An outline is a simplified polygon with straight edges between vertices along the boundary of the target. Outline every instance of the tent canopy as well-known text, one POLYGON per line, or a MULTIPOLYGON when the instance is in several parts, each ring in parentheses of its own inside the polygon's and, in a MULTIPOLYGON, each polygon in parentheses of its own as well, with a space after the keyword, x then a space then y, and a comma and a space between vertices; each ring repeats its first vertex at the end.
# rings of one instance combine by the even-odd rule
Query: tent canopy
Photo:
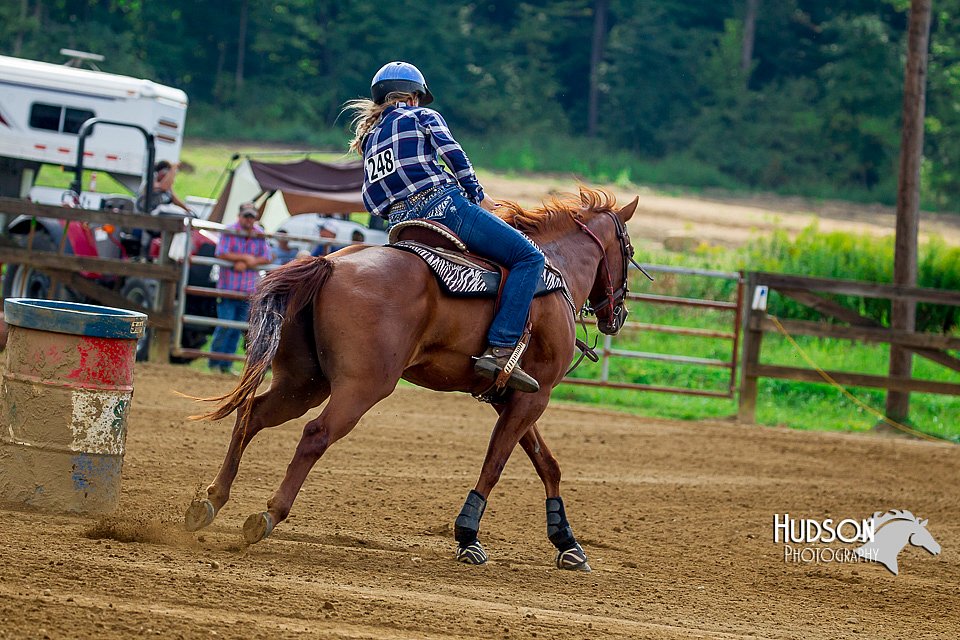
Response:
POLYGON ((365 211, 361 194, 363 179, 363 166, 360 160, 337 163, 327 163, 306 159, 288 163, 260 161, 244 158, 233 170, 210 216, 211 221, 229 223, 236 220, 239 205, 246 201, 257 200, 261 213, 261 224, 269 231, 273 231, 290 216, 304 213, 345 214, 365 211))

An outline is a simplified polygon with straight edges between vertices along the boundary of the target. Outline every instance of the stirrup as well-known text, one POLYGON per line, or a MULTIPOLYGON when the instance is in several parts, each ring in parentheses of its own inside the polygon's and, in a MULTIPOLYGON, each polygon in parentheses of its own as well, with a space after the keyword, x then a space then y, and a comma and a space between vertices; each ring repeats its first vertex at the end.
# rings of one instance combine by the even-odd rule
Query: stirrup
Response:
POLYGON ((506 347, 494 347, 490 346, 477 360, 474 367, 475 372, 483 377, 494 380, 498 388, 509 387, 521 392, 532 393, 539 391, 539 383, 531 376, 522 370, 518 364, 523 349, 506 347))

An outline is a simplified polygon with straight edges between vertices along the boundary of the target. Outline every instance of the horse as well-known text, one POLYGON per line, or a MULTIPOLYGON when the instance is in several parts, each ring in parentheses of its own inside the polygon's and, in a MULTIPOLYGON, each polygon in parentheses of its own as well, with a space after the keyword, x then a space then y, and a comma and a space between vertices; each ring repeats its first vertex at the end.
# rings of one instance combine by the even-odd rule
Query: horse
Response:
MULTIPOLYGON (((219 403, 214 411, 193 418, 217 420, 238 412, 224 461, 205 497, 197 497, 186 510, 185 527, 192 532, 209 525, 229 498, 243 452, 257 432, 297 418, 329 399, 319 416, 308 421, 281 484, 267 503, 267 510, 247 517, 242 534, 249 545, 265 539, 287 516, 311 468, 331 445, 349 433, 368 410, 393 392, 400 378, 431 390, 467 392, 479 397, 490 392, 490 381, 475 374, 472 357, 481 352, 495 309, 493 299, 457 298, 443 294, 432 272, 417 255, 388 247, 349 247, 325 257, 297 259, 264 276, 252 301, 247 356, 242 374, 233 392, 206 400, 219 403), (274 375, 266 393, 256 394, 269 366, 274 375)), ((552 389, 561 382, 575 353, 577 309, 595 313, 599 332, 616 335, 625 323, 629 262, 635 263, 626 224, 637 208, 638 197, 621 209, 607 192, 580 187, 579 194, 549 198, 540 209, 526 211, 514 203, 504 203, 496 214, 534 241, 566 282, 565 294, 553 293, 535 298, 529 313, 530 334, 523 361, 525 370, 540 382, 539 392, 521 393, 507 389, 490 400, 498 416, 475 487, 469 493, 455 523, 456 559, 467 564, 483 564, 488 558, 477 536, 486 502, 517 443, 529 457, 545 488, 548 537, 557 549, 556 566, 562 569, 590 571, 586 555, 576 539, 566 516, 560 490, 561 469, 536 424, 549 402, 552 389)))
POLYGON ((855 550, 854 553, 861 558, 881 563, 894 575, 898 574, 898 555, 908 542, 914 546, 919 546, 935 556, 940 553, 941 547, 926 528, 928 520, 921 521, 909 511, 892 510, 885 513, 877 512, 871 517, 874 533, 873 539, 855 550))

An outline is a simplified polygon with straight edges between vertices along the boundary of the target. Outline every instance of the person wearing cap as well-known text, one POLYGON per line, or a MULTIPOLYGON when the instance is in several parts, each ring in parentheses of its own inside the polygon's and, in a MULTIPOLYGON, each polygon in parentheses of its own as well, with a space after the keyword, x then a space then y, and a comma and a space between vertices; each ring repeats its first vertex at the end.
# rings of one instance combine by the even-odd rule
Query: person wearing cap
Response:
MULTIPOLYGON (((444 224, 460 237, 471 251, 499 262, 509 270, 503 289, 501 303, 487 334, 487 349, 476 359, 474 370, 480 376, 494 380, 506 366, 523 333, 535 290, 544 268, 544 256, 524 235, 492 213, 499 205, 486 195, 466 154, 454 138, 440 112, 425 107, 433 102, 433 97, 421 72, 411 63, 395 61, 386 64, 374 75, 371 85, 371 99, 357 99, 346 102, 345 111, 353 111, 352 126, 354 135, 349 148, 362 156, 365 170, 362 191, 365 206, 370 213, 388 219, 391 225, 411 219, 430 219, 444 224)), ((540 384, 516 365, 506 385, 523 392, 537 392, 540 384)))
MULTIPOLYGON (((223 297, 218 299, 217 314, 219 319, 246 322, 249 315, 249 297, 255 291, 259 278, 259 267, 272 262, 272 250, 263 236, 264 230, 257 224, 258 212, 254 203, 247 202, 240 205, 238 220, 222 232, 215 253, 216 257, 234 263, 231 267, 221 266, 219 272, 218 289, 245 294, 243 298, 223 297)), ((231 354, 235 353, 241 336, 240 329, 217 326, 214 332, 210 352, 231 354)), ((209 369, 230 373, 232 369, 232 361, 210 357, 209 369)))
MULTIPOLYGON (((316 257, 325 256, 338 250, 344 246, 328 243, 318 243, 311 252, 311 256, 316 257)), ((318 233, 321 238, 326 239, 335 239, 337 235, 337 230, 335 223, 329 222, 320 222, 318 225, 318 233)))

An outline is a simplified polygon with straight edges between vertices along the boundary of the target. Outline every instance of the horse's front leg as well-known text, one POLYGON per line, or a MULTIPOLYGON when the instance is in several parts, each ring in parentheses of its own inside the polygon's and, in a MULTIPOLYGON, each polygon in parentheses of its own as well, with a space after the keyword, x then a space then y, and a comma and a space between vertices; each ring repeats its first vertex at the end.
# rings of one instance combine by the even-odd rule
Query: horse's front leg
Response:
POLYGON ((591 571, 586 555, 576 539, 566 517, 563 501, 560 495, 560 486, 561 470, 558 462, 546 444, 535 423, 521 437, 520 444, 530 459, 545 488, 546 498, 547 533, 549 539, 557 549, 556 566, 561 569, 570 570, 591 571))
POLYGON ((455 537, 458 545, 456 559, 462 563, 477 565, 485 563, 488 557, 477 537, 487 498, 499 479, 506 463, 521 437, 535 422, 543 412, 549 399, 549 389, 533 394, 514 395, 509 404, 496 407, 500 415, 492 434, 477 484, 468 495, 455 524, 455 537))

